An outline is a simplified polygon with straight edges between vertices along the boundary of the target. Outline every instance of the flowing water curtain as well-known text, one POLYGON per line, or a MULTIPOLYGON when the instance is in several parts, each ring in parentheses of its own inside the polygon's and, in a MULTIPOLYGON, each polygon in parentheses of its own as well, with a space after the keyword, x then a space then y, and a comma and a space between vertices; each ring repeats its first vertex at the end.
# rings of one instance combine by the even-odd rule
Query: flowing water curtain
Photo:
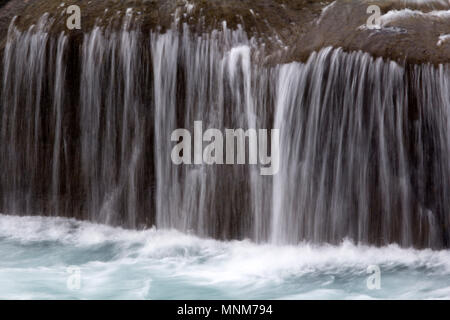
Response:
POLYGON ((65 107, 66 68, 66 62, 67 56, 66 52, 68 40, 65 34, 61 33, 57 40, 56 49, 51 46, 50 53, 56 52, 56 56, 54 57, 56 66, 54 72, 55 78, 53 88, 53 103, 52 116, 54 124, 53 126, 54 130, 53 132, 54 136, 52 162, 51 197, 50 206, 53 215, 58 215, 61 211, 65 211, 66 208, 61 207, 60 194, 61 196, 61 173, 64 172, 62 169, 67 158, 67 154, 65 151, 67 144, 67 134, 64 134, 63 127, 65 107))
POLYGON ((256 197, 247 195, 253 184, 256 168, 214 166, 203 164, 176 166, 171 163, 169 157, 172 146, 167 144, 167 138, 176 127, 187 128, 193 132, 194 121, 203 121, 203 130, 210 128, 222 130, 226 128, 256 128, 256 121, 253 79, 252 74, 254 69, 250 60, 251 41, 241 29, 234 31, 227 29, 225 24, 222 31, 217 31, 197 37, 185 25, 182 34, 172 30, 164 34, 152 34, 152 47, 155 99, 155 131, 156 149, 161 152, 155 153, 157 202, 157 216, 158 226, 180 228, 187 231, 192 230, 201 235, 217 236, 229 238, 231 233, 236 237, 251 236, 251 221, 254 207, 248 202, 256 197))
POLYGON ((186 25, 147 34, 126 24, 120 31, 100 26, 84 34, 80 50, 65 34, 49 35, 45 19, 27 31, 20 31, 11 23, 3 58, 1 145, 1 175, 2 211, 14 214, 49 214, 74 216, 133 228, 141 225, 174 228, 223 239, 250 238, 256 241, 293 244, 303 241, 339 243, 345 237, 364 243, 441 247, 449 245, 449 116, 449 66, 401 65, 358 52, 346 53, 339 49, 326 48, 312 55, 306 63, 293 63, 271 67, 261 66, 255 56, 263 55, 261 47, 240 28, 231 31, 224 24, 222 29, 199 35, 190 31, 186 25), (192 134, 195 120, 203 120, 203 129, 248 128, 281 129, 280 172, 273 177, 259 175, 258 165, 173 165, 170 156, 174 143, 169 140, 175 128, 188 128, 192 134))
MULTIPOLYGON (((305 65, 294 64, 283 66, 280 72, 276 125, 282 128, 282 173, 275 177, 274 202, 274 216, 272 234, 274 241, 291 242, 305 240, 337 242, 346 236, 364 241, 368 236, 370 211, 370 190, 374 185, 371 169, 371 165, 379 160, 369 155, 375 152, 376 145, 371 145, 371 140, 375 138, 375 132, 380 113, 384 112, 385 107, 378 77, 382 76, 384 64, 377 65, 366 55, 354 54, 348 55, 330 48, 313 55, 305 65), (370 90, 369 98, 364 95, 370 90), (373 104, 371 98, 377 99, 373 104), (373 81, 371 86, 367 81, 373 81)), ((381 129, 380 141, 381 152, 384 152, 384 133, 381 129)), ((381 191, 389 194, 388 186, 384 186, 381 191)), ((389 205, 389 199, 383 198, 382 203, 389 205)), ((381 161, 385 160, 381 154, 381 161)))
POLYGON ((415 138, 411 147, 414 153, 418 155, 413 168, 413 174, 415 178, 416 199, 421 205, 419 209, 414 212, 414 219, 410 226, 418 239, 423 241, 429 246, 450 246, 450 224, 449 205, 450 199, 449 136, 449 113, 450 109, 449 98, 450 71, 448 65, 435 67, 430 65, 412 67, 411 90, 416 94, 411 98, 415 108, 414 127, 411 136, 415 138))
MULTIPOLYGON (((110 223, 123 224, 129 227, 136 227, 138 222, 138 186, 141 182, 138 171, 144 166, 142 160, 145 119, 144 113, 151 112, 151 104, 146 105, 144 101, 146 79, 150 70, 142 66, 144 60, 141 54, 142 50, 140 43, 142 36, 139 31, 125 29, 120 32, 114 32, 97 27, 84 36, 82 58, 80 98, 81 162, 81 171, 85 186, 88 216, 93 220, 110 223)), ((140 186, 148 192, 147 186, 140 186)))
POLYGON ((437 247, 447 245, 449 220, 448 173, 448 68, 441 65, 438 69, 427 65, 417 66, 407 76, 404 69, 395 63, 372 58, 365 54, 357 53, 347 54, 338 50, 326 49, 311 56, 306 65, 294 63, 280 67, 278 84, 275 126, 282 129, 281 150, 282 158, 281 173, 274 178, 272 236, 272 242, 293 243, 301 240, 336 243, 347 237, 365 243, 386 244, 396 242, 404 246, 417 245, 437 247))
POLYGON ((48 205, 48 191, 57 187, 51 182, 58 173, 58 169, 52 170, 50 163, 53 156, 59 158, 59 154, 53 154, 52 145, 59 143, 60 135, 60 112, 62 95, 61 88, 53 88, 56 79, 63 80, 65 67, 63 57, 66 41, 64 36, 54 39, 49 37, 47 30, 52 21, 45 15, 35 24, 26 31, 22 32, 16 29, 13 19, 9 29, 3 57, 2 109, 1 122, 1 161, 2 171, 1 178, 2 206, 4 211, 14 214, 50 214, 51 209, 48 205), (52 111, 55 118, 49 122, 45 119, 47 110, 43 110, 42 101, 54 93, 56 99, 52 111), (57 66, 54 73, 48 74, 47 69, 47 61, 55 50, 57 66))

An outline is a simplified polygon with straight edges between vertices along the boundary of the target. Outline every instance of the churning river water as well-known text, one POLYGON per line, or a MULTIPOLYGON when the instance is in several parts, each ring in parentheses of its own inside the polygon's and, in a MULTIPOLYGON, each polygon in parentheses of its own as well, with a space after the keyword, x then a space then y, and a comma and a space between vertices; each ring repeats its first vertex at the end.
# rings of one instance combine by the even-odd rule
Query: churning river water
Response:
POLYGON ((250 241, 221 241, 205 239, 171 230, 160 230, 152 229, 137 231, 63 218, 28 216, 24 217, 0 215, 0 298, 5 299, 370 299, 374 298, 405 299, 450 299, 450 250, 439 251, 407 249, 394 245, 379 248, 368 246, 356 246, 348 240, 337 246, 302 243, 297 245, 281 246, 254 243, 250 241), (369 266, 377 266, 380 270, 380 289, 368 289, 367 280, 371 275, 367 271, 369 266), (79 275, 79 288, 72 279, 79 275))

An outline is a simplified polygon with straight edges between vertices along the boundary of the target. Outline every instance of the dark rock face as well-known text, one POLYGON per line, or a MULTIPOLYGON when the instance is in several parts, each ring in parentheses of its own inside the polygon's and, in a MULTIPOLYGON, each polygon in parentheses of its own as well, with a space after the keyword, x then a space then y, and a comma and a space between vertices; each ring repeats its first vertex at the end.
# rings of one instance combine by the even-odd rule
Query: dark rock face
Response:
MULTIPOLYGON (((50 32, 57 34, 64 31, 70 36, 75 37, 80 33, 88 32, 98 25, 118 30, 122 28, 122 22, 128 8, 133 8, 133 16, 131 24, 144 32, 157 29, 164 30, 173 26, 176 20, 180 26, 186 22, 193 31, 200 33, 209 32, 215 29, 222 30, 224 21, 230 29, 235 29, 239 24, 250 35, 264 43, 271 63, 279 63, 286 55, 286 48, 296 44, 299 38, 303 37, 320 15, 322 8, 331 1, 308 1, 304 0, 290 1, 281 0, 277 1, 270 0, 256 1, 247 0, 243 1, 235 0, 228 1, 206 0, 183 1, 151 0, 124 1, 118 0, 90 1, 70 1, 64 4, 60 1, 50 0, 29 0, 25 2, 18 0, 11 0, 6 8, 0 11, 0 33, 5 37, 9 23, 14 15, 18 16, 16 23, 18 27, 24 30, 37 23, 40 16, 47 12, 54 21, 50 32), (71 4, 75 4, 81 7, 81 14, 82 28, 80 32, 67 30, 65 9, 71 4), (273 53, 274 57, 270 58, 273 53)), ((307 57, 302 51, 302 59, 307 57)))
MULTIPOLYGON (((303 41, 309 50, 316 50, 324 46, 334 46, 343 47, 346 51, 361 50, 370 53, 375 56, 387 57, 394 60, 415 63, 446 63, 450 61, 450 42, 443 41, 439 42, 441 36, 450 33, 450 10, 450 4, 446 1, 423 1, 421 5, 400 1, 337 1, 325 10, 319 21, 303 41), (382 11, 381 28, 371 30, 366 27, 367 18, 371 15, 366 13, 368 6, 374 4, 378 5, 382 11)), ((301 54, 302 50, 296 47, 294 57, 301 54)))
POLYGON ((120 29, 123 17, 129 7, 133 9, 133 24, 144 30, 169 28, 175 21, 188 23, 193 30, 200 33, 222 28, 224 20, 231 29, 240 24, 249 35, 255 37, 265 45, 267 57, 264 61, 275 63, 287 61, 305 61, 312 51, 317 51, 326 46, 341 47, 347 51, 361 50, 368 53, 402 62, 406 61, 414 63, 445 63, 450 61, 450 41, 440 41, 440 37, 450 33, 450 13, 444 10, 450 10, 449 1, 439 0, 426 1, 362 0, 315 1, 311 0, 279 0, 245 1, 198 0, 188 1, 142 0, 116 1, 112 0, 96 1, 79 0, 66 2, 51 0, 10 0, 0 11, 0 33, 3 39, 12 16, 18 15, 17 24, 24 29, 37 22, 38 18, 47 12, 54 20, 52 32, 66 31, 70 35, 76 35, 78 31, 70 31, 64 26, 67 18, 65 11, 70 4, 80 5, 82 18, 82 32, 88 32, 96 25, 109 26, 120 29), (369 5, 379 5, 382 15, 380 29, 369 29, 365 26, 370 15, 367 11, 369 5))

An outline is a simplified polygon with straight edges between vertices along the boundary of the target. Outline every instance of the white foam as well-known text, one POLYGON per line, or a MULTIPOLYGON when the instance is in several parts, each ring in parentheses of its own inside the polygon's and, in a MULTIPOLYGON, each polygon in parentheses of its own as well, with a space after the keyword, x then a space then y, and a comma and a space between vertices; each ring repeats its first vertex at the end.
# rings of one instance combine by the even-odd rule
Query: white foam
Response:
MULTIPOLYGON (((222 290, 240 290, 240 294, 260 292, 270 293, 273 288, 288 286, 272 296, 289 299, 312 298, 373 298, 372 294, 357 289, 354 293, 338 286, 336 276, 354 277, 356 286, 360 286, 366 275, 368 265, 378 265, 384 274, 391 274, 406 269, 405 281, 410 287, 396 289, 391 293, 407 299, 417 297, 417 292, 425 292, 427 298, 441 298, 450 296, 448 285, 434 283, 430 280, 411 281, 408 276, 426 269, 428 275, 447 278, 450 274, 450 250, 442 251, 407 249, 394 245, 380 248, 369 246, 355 245, 348 240, 337 246, 304 244, 279 246, 270 244, 256 244, 250 241, 221 241, 205 239, 171 230, 159 230, 153 229, 136 231, 62 218, 22 217, 0 215, 0 244, 6 240, 28 248, 50 241, 64 245, 67 251, 62 252, 63 256, 80 255, 78 265, 83 269, 84 288, 83 297, 102 297, 105 292, 124 295, 131 298, 145 298, 147 293, 159 290, 153 288, 150 275, 156 274, 162 278, 207 288, 225 288, 222 290), (293 294, 291 279, 303 279, 318 278, 317 286, 309 289, 298 288, 299 292, 293 294), (101 250, 97 254, 101 256, 104 250, 113 250, 111 257, 105 260, 93 255, 100 246, 101 250), (116 283, 118 277, 123 279, 116 283)), ((51 274, 38 266, 23 266, 21 259, 15 267, 0 268, 0 277, 13 279, 25 274, 51 274)), ((48 268, 56 268, 58 273, 64 273, 64 265, 59 263, 48 268)), ((14 289, 10 295, 28 294, 14 289)), ((47 255, 40 263, 49 264, 47 255)), ((1 263, 15 264, 5 260, 1 263)), ((48 253, 56 254, 50 248, 48 253)))
POLYGON ((404 9, 400 10, 391 10, 384 14, 380 17, 381 25, 384 26, 390 23, 398 21, 404 19, 409 18, 438 19, 446 19, 450 18, 450 10, 440 10, 427 12, 423 12, 418 10, 404 9))
POLYGON ((409 5, 407 4, 424 5, 441 5, 445 6, 446 5, 450 5, 450 1, 448 0, 398 0, 396 1, 409 5))
MULTIPOLYGON (((371 246, 354 245, 351 241, 344 241, 340 246, 304 244, 280 246, 269 244, 256 244, 248 240, 227 242, 210 239, 205 239, 171 230, 160 230, 152 229, 140 231, 130 230, 70 219, 54 217, 21 217, 0 215, 0 237, 16 240, 25 243, 44 241, 54 241, 77 246, 89 246, 109 242, 117 242, 127 246, 137 244, 142 245, 137 252, 141 257, 167 257, 184 259, 191 255, 195 256, 202 255, 212 257, 209 272, 217 274, 230 274, 267 276, 268 272, 277 271, 296 272, 309 271, 313 269, 332 269, 362 267, 373 264, 390 266, 396 264, 411 266, 443 267, 450 272, 450 250, 442 251, 407 249, 394 245, 379 248, 371 246)), ((190 272, 203 272, 198 269, 190 272)), ((211 278, 220 280, 220 276, 211 278)))
POLYGON ((441 35, 440 34, 439 39, 437 43, 437 46, 440 46, 450 40, 450 34, 443 34, 445 35, 441 35))
POLYGON ((22 217, 5 215, 0 215, 0 237, 5 237, 9 239, 17 240, 25 243, 43 241, 58 241, 64 244, 73 244, 81 246, 85 246, 97 244, 107 241, 141 241, 146 234, 143 232, 139 232, 117 228, 113 228, 105 225, 83 222, 72 219, 57 217, 28 216, 22 217))

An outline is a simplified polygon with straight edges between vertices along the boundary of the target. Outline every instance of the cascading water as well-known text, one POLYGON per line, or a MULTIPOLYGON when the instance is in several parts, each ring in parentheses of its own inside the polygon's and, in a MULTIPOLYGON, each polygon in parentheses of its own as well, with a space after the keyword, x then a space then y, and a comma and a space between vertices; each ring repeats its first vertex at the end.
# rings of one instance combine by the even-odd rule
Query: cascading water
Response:
POLYGON ((437 68, 427 65, 406 69, 395 63, 372 58, 367 54, 358 53, 346 54, 339 50, 326 49, 311 56, 306 64, 291 64, 280 67, 277 93, 275 126, 282 128, 282 172, 274 178, 272 240, 290 242, 305 240, 339 242, 342 238, 349 237, 365 243, 387 244, 394 241, 408 247, 412 244, 435 247, 448 245, 448 169, 447 114, 448 110, 449 68, 441 65, 437 68))
POLYGON ((3 72, 1 136, 1 211, 7 214, 72 216, 132 228, 155 225, 159 228, 172 228, 220 239, 250 238, 256 241, 293 244, 303 241, 338 243, 347 237, 356 242, 382 245, 392 243, 408 246, 441 248, 449 246, 450 214, 450 153, 448 111, 450 107, 450 71, 447 65, 403 65, 359 52, 346 53, 339 49, 326 48, 312 55, 307 62, 268 66, 261 63, 262 47, 241 29, 231 30, 224 25, 222 29, 199 35, 191 33, 186 25, 147 34, 126 23, 120 31, 97 27, 83 35, 79 51, 72 39, 63 33, 54 38, 46 31, 51 22, 44 16, 39 24, 23 32, 11 24, 3 58, 3 72), (280 128, 280 171, 275 176, 260 176, 257 165, 174 165, 170 158, 172 148, 171 133, 175 128, 188 128, 192 133, 195 120, 202 120, 204 128, 280 128))

